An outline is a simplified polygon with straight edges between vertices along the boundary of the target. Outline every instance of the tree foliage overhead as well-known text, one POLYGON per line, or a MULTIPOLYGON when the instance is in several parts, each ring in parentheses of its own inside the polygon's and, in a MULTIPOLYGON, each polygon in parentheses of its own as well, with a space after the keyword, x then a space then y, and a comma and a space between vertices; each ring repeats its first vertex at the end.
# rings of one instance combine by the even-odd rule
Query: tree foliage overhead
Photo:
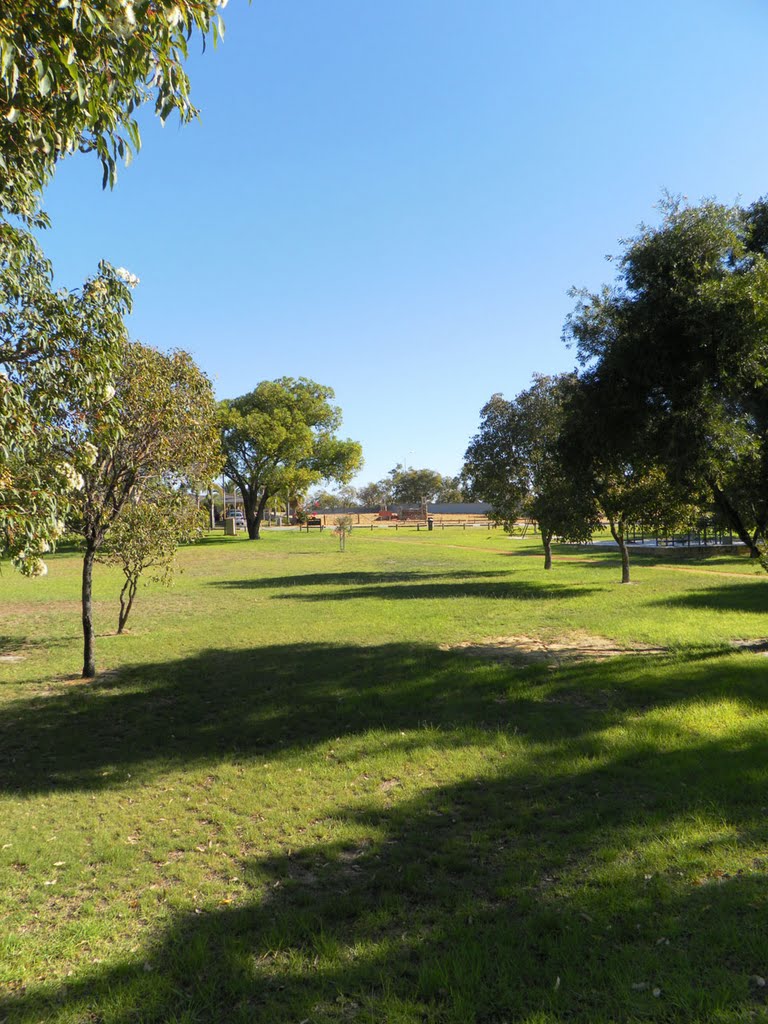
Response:
POLYGON ((53 290, 52 269, 32 235, 0 220, 0 555, 10 556, 22 571, 38 576, 46 571, 41 555, 51 548, 62 531, 69 502, 94 456, 83 424, 97 416, 106 431, 114 422, 114 407, 110 401, 123 347, 127 338, 123 317, 131 309, 131 275, 102 263, 97 274, 76 291, 53 290))
POLYGON ((227 0, 5 0, 0 7, 0 212, 34 216, 41 192, 59 159, 77 150, 95 152, 102 164, 104 184, 115 182, 119 159, 129 160, 140 147, 140 134, 134 111, 147 100, 154 100, 155 112, 164 120, 175 110, 184 123, 196 114, 183 64, 193 32, 218 37, 224 30, 217 11, 227 0))
POLYGON ((238 398, 220 403, 219 416, 226 474, 236 483, 243 497, 249 538, 258 539, 263 515, 270 497, 279 493, 305 494, 312 485, 324 480, 346 483, 360 467, 362 460, 361 446, 355 441, 339 439, 335 434, 341 423, 341 412, 332 402, 333 390, 308 379, 286 377, 259 383, 253 391, 238 398))
POLYGON ((566 324, 566 337, 575 343, 604 398, 610 392, 623 395, 622 405, 601 400, 603 434, 612 439, 618 453, 623 439, 627 461, 635 458, 639 447, 652 452, 674 480, 694 493, 708 487, 726 521, 756 556, 765 543, 768 526, 768 304, 768 262, 763 253, 764 211, 758 203, 748 211, 707 201, 694 208, 667 199, 660 227, 643 227, 635 238, 629 240, 618 262, 619 276, 615 285, 596 294, 578 293, 579 303, 566 324))

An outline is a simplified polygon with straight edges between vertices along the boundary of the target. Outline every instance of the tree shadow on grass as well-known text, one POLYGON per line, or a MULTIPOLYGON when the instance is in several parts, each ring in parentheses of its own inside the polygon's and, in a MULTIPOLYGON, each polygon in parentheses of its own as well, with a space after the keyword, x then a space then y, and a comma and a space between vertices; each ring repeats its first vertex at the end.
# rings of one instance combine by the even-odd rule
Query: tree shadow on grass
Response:
POLYGON ((764 739, 754 736, 737 748, 726 740, 704 739, 690 746, 670 746, 668 727, 662 725, 653 745, 639 750, 631 739, 591 766, 574 757, 560 772, 544 753, 498 766, 484 776, 401 798, 391 789, 384 800, 334 809, 334 817, 353 831, 355 841, 308 841, 304 846, 241 864, 248 890, 239 906, 212 905, 180 915, 137 956, 106 967, 88 967, 82 977, 0 1000, 0 1017, 21 1024, 43 1019, 155 1024, 172 1021, 356 1024, 396 1021, 406 1024, 542 1024, 658 1021, 703 1024, 765 1019, 765 991, 749 982, 768 959, 764 919, 768 887, 763 864, 730 877, 716 867, 734 840, 703 836, 703 821, 732 830, 742 844, 766 842, 764 739), (667 855, 658 861, 648 848, 667 842, 667 855))
POLYGON ((127 667, 108 677, 41 696, 17 698, 0 710, 0 790, 23 793, 97 789, 125 784, 118 768, 131 772, 135 783, 179 767, 295 753, 336 737, 386 731, 401 745, 425 743, 449 748, 477 742, 477 733, 507 731, 545 743, 591 735, 622 721, 627 714, 694 700, 742 700, 757 708, 768 706, 763 659, 746 653, 718 659, 703 651, 668 658, 630 656, 599 664, 563 665, 557 669, 521 662, 492 663, 456 652, 405 644, 360 647, 299 643, 236 651, 210 650, 183 660, 127 667))
POLYGON ((508 573, 505 569, 504 570, 480 571, 429 573, 409 571, 375 572, 370 571, 332 572, 324 573, 285 575, 274 577, 262 577, 255 579, 239 579, 209 582, 208 586, 229 589, 279 589, 284 587, 361 586, 374 586, 382 584, 407 583, 419 583, 444 577, 448 579, 508 578, 508 573))
POLYGON ((762 579, 758 577, 752 583, 735 583, 730 580, 721 585, 710 586, 670 597, 658 602, 661 605, 674 605, 694 609, 711 609, 725 611, 735 611, 765 614, 768 609, 768 578, 762 579))
POLYGON ((342 590, 331 591, 327 590, 317 593, 286 593, 277 595, 277 600, 291 600, 311 602, 357 600, 368 598, 384 600, 436 600, 470 598, 506 600, 557 600, 588 596, 599 589, 587 585, 569 586, 547 582, 541 584, 510 579, 508 577, 494 582, 463 582, 437 583, 433 582, 389 585, 381 584, 359 587, 348 587, 342 590))

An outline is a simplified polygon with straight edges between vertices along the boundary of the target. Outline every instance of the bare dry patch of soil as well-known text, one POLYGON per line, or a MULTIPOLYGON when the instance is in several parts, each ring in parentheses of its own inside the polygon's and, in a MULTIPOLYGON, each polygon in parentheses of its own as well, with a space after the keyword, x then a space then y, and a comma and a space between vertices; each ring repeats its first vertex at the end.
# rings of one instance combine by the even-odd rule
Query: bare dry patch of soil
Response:
POLYGON ((468 656, 500 661, 512 660, 555 663, 591 660, 599 660, 631 654, 667 654, 667 648, 640 643, 622 646, 612 640, 584 632, 574 632, 551 639, 545 639, 523 635, 500 637, 479 641, 467 641, 452 645, 442 645, 442 649, 460 651, 468 656))
POLYGON ((731 641, 731 646, 741 650, 765 656, 768 656, 768 638, 763 638, 759 639, 736 639, 731 641))

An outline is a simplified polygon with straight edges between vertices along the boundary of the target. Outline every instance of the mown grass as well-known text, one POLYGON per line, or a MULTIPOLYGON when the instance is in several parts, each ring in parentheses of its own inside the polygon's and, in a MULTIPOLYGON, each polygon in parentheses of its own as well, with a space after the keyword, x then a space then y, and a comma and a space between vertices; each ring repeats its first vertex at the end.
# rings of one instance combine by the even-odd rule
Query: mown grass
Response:
POLYGON ((767 1020, 768 924, 768 663, 762 655, 732 649, 729 641, 767 636, 768 581, 745 560, 637 561, 634 586, 620 587, 618 559, 610 551, 572 551, 545 575, 536 542, 509 540, 498 531, 443 531, 432 534, 355 533, 341 555, 331 534, 268 534, 258 544, 218 538, 182 553, 184 573, 175 589, 141 591, 126 636, 114 636, 119 577, 102 566, 96 579, 99 678, 79 682, 78 558, 57 554, 45 580, 25 581, 4 568, 0 584, 0 655, 23 658, 0 662, 0 1020, 124 1024, 143 1022, 534 1024, 631 1021, 732 1022, 767 1020), (621 642, 660 644, 668 654, 576 662, 471 659, 453 644, 512 634, 548 638, 579 631, 621 642))

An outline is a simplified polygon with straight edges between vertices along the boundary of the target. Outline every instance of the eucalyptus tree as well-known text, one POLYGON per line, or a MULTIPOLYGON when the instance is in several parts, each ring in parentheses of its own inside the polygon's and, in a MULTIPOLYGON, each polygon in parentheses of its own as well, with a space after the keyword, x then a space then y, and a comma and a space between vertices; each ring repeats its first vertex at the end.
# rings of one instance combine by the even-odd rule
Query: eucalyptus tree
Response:
POLYGON ((545 555, 544 569, 552 568, 551 545, 555 535, 577 541, 588 540, 599 520, 592 496, 563 460, 559 444, 566 400, 577 383, 574 374, 553 376, 536 376, 531 387, 509 402, 500 394, 494 395, 481 411, 481 428, 467 448, 462 475, 474 495, 492 504, 492 517, 510 531, 519 517, 531 518, 538 523, 545 555))
POLYGON ((84 556, 82 576, 82 613, 84 644, 83 677, 95 675, 92 587, 93 563, 115 522, 129 504, 139 502, 147 489, 161 480, 168 486, 208 483, 222 465, 216 418, 216 406, 210 382, 188 354, 179 350, 166 354, 133 341, 122 348, 120 372, 116 375, 112 409, 118 414, 105 421, 100 405, 89 410, 77 427, 93 451, 92 464, 83 470, 83 486, 76 494, 71 524, 84 540, 84 556))
POLYGON ((175 111, 184 123, 196 115, 184 63, 193 33, 216 40, 224 32, 218 11, 227 0, 54 0, 4 0, 0 7, 0 212, 36 217, 41 193, 60 158, 79 150, 95 152, 102 165, 104 185, 115 182, 119 159, 128 162, 142 144, 135 111, 144 103, 153 100, 155 111, 163 121, 175 111))
POLYGON ((61 535, 72 495, 82 483, 82 476, 93 457, 93 450, 79 427, 85 418, 97 414, 105 425, 115 419, 111 400, 123 345, 127 337, 123 317, 131 308, 130 287, 136 280, 126 271, 101 264, 98 273, 77 290, 54 289, 52 268, 34 238, 28 232, 0 220, 0 556, 9 556, 23 573, 42 576, 47 570, 43 557, 61 535))
POLYGON ((565 338, 576 343, 582 363, 602 379, 610 379, 626 398, 621 434, 612 432, 614 442, 626 438, 625 457, 631 461, 640 435, 644 450, 652 451, 673 482, 695 495, 707 487, 722 516, 756 558, 765 545, 768 526, 768 311, 768 262, 761 248, 759 211, 707 202, 693 208, 668 199, 662 204, 663 218, 659 227, 642 226, 637 236, 627 241, 619 258, 617 282, 597 293, 577 292, 578 304, 566 323, 565 338))
POLYGON ((117 351, 127 338, 122 317, 131 309, 127 287, 137 283, 132 274, 101 265, 98 273, 74 293, 52 289, 52 269, 34 238, 19 229, 17 220, 40 227, 49 222, 40 207, 42 192, 60 159, 79 150, 95 152, 103 168, 103 184, 115 183, 119 159, 129 162, 141 143, 136 111, 149 100, 163 121, 175 111, 184 123, 196 115, 184 63, 192 37, 219 39, 224 29, 219 16, 224 0, 5 0, 0 6, 0 554, 10 555, 22 570, 38 576, 47 570, 42 556, 60 535, 69 497, 79 485, 91 451, 72 442, 83 433, 71 429, 81 417, 92 417, 98 407, 102 431, 112 416, 108 398, 117 368, 117 351))
POLYGON ((362 450, 357 442, 335 436, 341 422, 341 411, 332 403, 334 391, 307 378, 283 378, 260 382, 249 394, 219 403, 219 421, 226 473, 237 485, 242 494, 249 539, 259 540, 261 522, 270 497, 282 493, 305 494, 310 487, 324 480, 346 484, 362 465, 362 450))

